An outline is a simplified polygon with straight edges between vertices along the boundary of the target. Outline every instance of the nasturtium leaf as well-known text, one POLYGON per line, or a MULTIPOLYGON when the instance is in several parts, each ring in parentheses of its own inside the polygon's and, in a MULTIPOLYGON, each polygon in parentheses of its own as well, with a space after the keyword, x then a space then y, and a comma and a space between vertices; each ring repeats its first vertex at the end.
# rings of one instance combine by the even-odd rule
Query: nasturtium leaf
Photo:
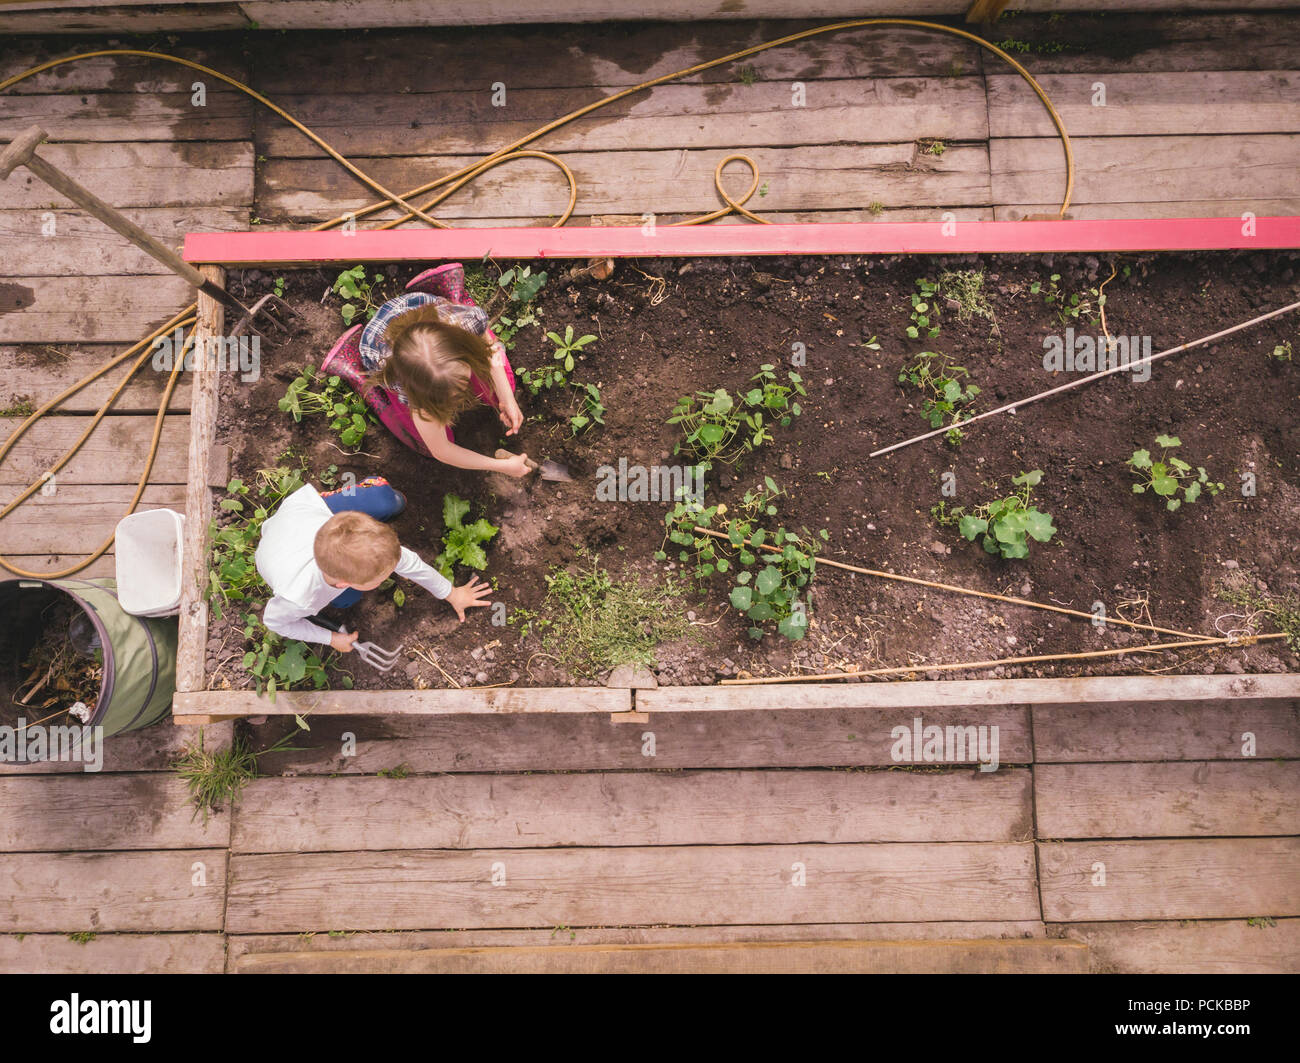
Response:
POLYGON ((778 625, 778 632, 792 641, 797 641, 803 638, 807 630, 807 616, 801 612, 797 612, 783 619, 778 625))
POLYGON ((1025 528, 1029 535, 1039 542, 1046 542, 1050 540, 1057 530, 1054 526, 1049 515, 1034 509, 1027 511, 1025 519, 1025 528))
POLYGON ((1155 493, 1162 496, 1172 496, 1177 490, 1178 482, 1174 477, 1170 476, 1166 473, 1155 473, 1152 479, 1152 488, 1155 493))
POLYGON ((782 577, 780 570, 770 564, 758 574, 755 584, 760 595, 769 595, 781 585, 782 577))

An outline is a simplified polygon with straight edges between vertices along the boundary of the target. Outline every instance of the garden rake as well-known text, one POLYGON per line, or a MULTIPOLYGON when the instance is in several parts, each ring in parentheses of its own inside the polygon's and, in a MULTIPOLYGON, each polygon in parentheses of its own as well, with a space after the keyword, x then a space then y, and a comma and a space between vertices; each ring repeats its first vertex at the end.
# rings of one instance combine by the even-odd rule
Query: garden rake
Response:
MULTIPOLYGON (((398 663, 403 646, 399 645, 396 650, 389 651, 371 642, 362 642, 358 641, 353 643, 353 649, 363 661, 381 672, 389 672, 398 663)), ((332 631, 347 635, 349 634, 344 625, 316 615, 307 618, 313 623, 332 631)))

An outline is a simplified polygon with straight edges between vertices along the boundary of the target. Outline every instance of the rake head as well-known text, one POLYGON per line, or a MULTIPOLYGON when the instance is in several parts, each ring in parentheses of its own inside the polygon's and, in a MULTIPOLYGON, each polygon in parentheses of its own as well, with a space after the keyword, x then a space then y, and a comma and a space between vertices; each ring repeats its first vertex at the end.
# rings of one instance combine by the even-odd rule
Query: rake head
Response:
POLYGON ((380 672, 388 672, 398 663, 403 646, 399 646, 396 650, 390 651, 369 642, 357 642, 353 644, 353 649, 363 661, 370 665, 380 672))
POLYGON ((264 338, 266 337, 253 323, 255 319, 260 319, 263 323, 272 326, 287 335, 290 331, 286 323, 277 315, 282 314, 287 318, 297 316, 284 300, 268 292, 255 302, 251 308, 245 307, 245 313, 231 330, 231 334, 237 336, 248 330, 264 338))

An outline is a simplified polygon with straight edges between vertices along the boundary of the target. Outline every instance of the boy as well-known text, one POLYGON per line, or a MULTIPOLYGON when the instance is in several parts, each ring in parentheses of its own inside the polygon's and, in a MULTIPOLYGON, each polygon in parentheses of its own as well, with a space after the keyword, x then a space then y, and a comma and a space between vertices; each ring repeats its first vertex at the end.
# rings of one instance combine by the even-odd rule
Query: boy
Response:
POLYGON ((349 652, 360 633, 343 634, 329 631, 308 619, 328 605, 347 607, 359 600, 362 592, 375 589, 391 575, 407 577, 450 605, 463 623, 467 607, 487 607, 491 586, 475 577, 457 588, 413 552, 401 546, 394 531, 384 521, 391 520, 405 508, 405 498, 377 477, 347 490, 320 494, 311 484, 284 499, 276 513, 264 522, 254 561, 261 576, 274 593, 262 615, 267 628, 284 637, 330 646, 340 652, 349 652))

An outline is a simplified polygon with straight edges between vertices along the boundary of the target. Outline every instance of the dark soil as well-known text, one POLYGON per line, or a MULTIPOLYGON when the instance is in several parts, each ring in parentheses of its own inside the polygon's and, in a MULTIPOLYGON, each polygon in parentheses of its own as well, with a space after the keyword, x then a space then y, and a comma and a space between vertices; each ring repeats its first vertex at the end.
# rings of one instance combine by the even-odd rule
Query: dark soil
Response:
MULTIPOLYGON (((286 271, 287 297, 300 314, 292 340, 263 348, 263 375, 255 385, 224 379, 218 440, 231 445, 236 476, 279 463, 291 446, 315 473, 334 463, 360 478, 381 472, 411 499, 396 527, 403 542, 429 560, 440 551, 442 495, 453 491, 502 529, 487 554, 506 609, 543 609, 546 573, 590 549, 611 572, 652 580, 682 566, 652 560, 663 539, 664 502, 593 504, 599 466, 675 464, 676 429, 665 424, 677 397, 697 388, 741 388, 763 362, 789 367, 793 343, 807 347, 805 413, 760 453, 710 474, 707 501, 732 503, 767 473, 785 490, 779 521, 831 534, 823 556, 864 566, 1091 611, 1099 600, 1110 615, 1208 634, 1235 626, 1214 591, 1223 578, 1248 578, 1276 594, 1300 588, 1300 414, 1300 366, 1266 356, 1284 340, 1300 351, 1295 314, 1158 363, 1144 384, 1124 373, 968 429, 958 449, 937 438, 873 460, 868 452, 927 430, 917 391, 897 384, 899 366, 925 349, 941 351, 981 388, 978 411, 1078 378, 1043 369, 1043 338, 1064 330, 1032 285, 1057 271, 1067 292, 1094 286, 1110 274, 1109 260, 1048 255, 1027 257, 726 259, 622 261, 607 282, 565 283, 558 262, 538 301, 540 323, 518 334, 510 357, 517 372, 550 360, 546 330, 595 333, 572 377, 600 385, 608 424, 572 439, 562 394, 519 395, 528 453, 566 461, 578 479, 558 485, 466 472, 417 456, 376 427, 357 456, 341 453, 321 421, 294 425, 276 406, 286 384, 305 363, 317 364, 342 330, 335 296, 321 300, 338 270, 286 271), (956 474, 957 503, 971 506, 1008 492, 1011 476, 1036 467, 1045 473, 1034 503, 1051 514, 1060 532, 1021 561, 997 560, 931 518, 945 472, 956 474), (1169 514, 1153 495, 1133 495, 1126 458, 1164 432, 1182 437, 1181 456, 1227 484, 1225 492, 1169 514), (941 300, 939 337, 914 341, 905 336, 916 279, 971 268, 984 270, 997 330, 978 316, 965 323, 941 300), (1242 496, 1242 474, 1254 473, 1257 494, 1242 496), (876 335, 881 351, 860 346, 876 335)), ((865 576, 819 567, 813 587, 811 631, 797 644, 772 633, 754 643, 719 577, 687 596, 699 637, 659 648, 660 683, 710 683, 717 677, 913 665, 923 679, 926 664, 1103 649, 1168 638, 865 576)), ((1296 300, 1300 255, 1126 256, 1131 273, 1107 284, 1107 322, 1115 334, 1149 334, 1156 352, 1296 300)), ((493 626, 485 609, 460 626, 446 605, 410 585, 403 609, 376 592, 348 613, 348 621, 381 645, 422 642, 458 682, 574 683, 513 626, 493 626)), ((1298 659, 1279 640, 1245 648, 929 674, 938 678, 1132 673, 1295 670, 1298 659)), ((356 662, 358 687, 448 686, 437 669, 414 659, 383 677, 356 662)), ((456 441, 488 454, 504 441, 496 415, 484 407, 462 418, 456 441)), ((210 630, 209 669, 242 650, 242 633, 218 622, 210 630)), ((250 271, 230 275, 230 289, 245 299, 270 289, 273 276, 250 271)), ((236 658, 222 667, 214 685, 246 685, 236 658)), ((389 295, 423 267, 389 267, 389 295)), ((1101 331, 1076 321, 1076 333, 1101 331)))

